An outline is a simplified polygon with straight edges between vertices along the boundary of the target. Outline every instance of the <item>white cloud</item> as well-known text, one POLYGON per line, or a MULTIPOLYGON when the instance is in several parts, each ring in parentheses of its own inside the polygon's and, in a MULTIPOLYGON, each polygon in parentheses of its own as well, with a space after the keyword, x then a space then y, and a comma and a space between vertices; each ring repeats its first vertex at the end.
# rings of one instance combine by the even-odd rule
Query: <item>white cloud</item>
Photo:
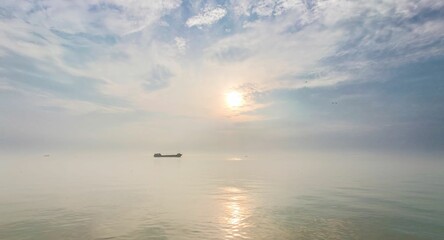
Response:
POLYGON ((205 8, 202 13, 199 14, 190 18, 186 21, 186 25, 189 27, 206 25, 210 25, 215 23, 224 17, 227 13, 226 9, 225 9, 221 7, 218 7, 214 8, 205 8))
POLYGON ((235 88, 247 83, 253 83, 262 91, 284 88, 317 87, 334 85, 339 82, 352 80, 353 74, 326 62, 326 59, 344 56, 340 66, 368 71, 373 64, 397 64, 433 55, 443 54, 444 48, 440 45, 428 47, 443 36, 444 25, 440 18, 416 23, 404 22, 427 8, 441 8, 443 4, 432 1, 422 1, 418 2, 407 0, 394 3, 390 1, 301 1, 291 0, 233 1, 231 5, 204 8, 201 12, 185 21, 187 27, 199 27, 215 24, 232 10, 234 14, 228 20, 232 31, 208 36, 203 40, 197 36, 188 36, 180 27, 185 23, 174 21, 166 23, 159 20, 181 5, 179 0, 164 1, 116 0, 104 2, 99 0, 67 2, 52 0, 41 1, 41 11, 31 11, 39 8, 28 2, 10 2, 13 6, 15 19, 1 19, 0 24, 0 46, 41 61, 47 61, 69 73, 103 80, 106 84, 99 89, 104 93, 128 101, 132 108, 152 111, 192 112, 202 116, 209 110, 199 106, 202 98, 215 102, 221 89, 235 88), (118 41, 109 45, 85 41, 81 42, 86 49, 93 52, 93 58, 83 62, 82 68, 71 65, 65 58, 78 53, 67 53, 66 46, 78 45, 69 38, 63 39, 53 34, 49 29, 57 29, 64 32, 81 36, 116 36, 118 41), (149 74, 149 69, 156 65, 162 65, 174 72, 175 77, 171 79, 171 86, 159 92, 146 93, 143 88, 143 81, 149 74), (308 72, 323 72, 322 76, 314 79, 307 85, 299 76, 308 72), (177 92, 188 99, 171 107, 171 92, 177 92), (377 61, 367 58, 375 52, 391 52, 391 56, 385 56, 377 61), (214 56, 229 52, 224 61, 214 61, 214 56), (356 45, 348 48, 344 44, 354 39, 356 45), (47 38, 38 42, 35 33, 47 38), (390 36, 387 41, 380 42, 385 36, 390 36), (203 86, 195 91, 194 86, 203 86), (160 27, 164 32, 157 34, 160 27), (184 55, 185 50, 191 54, 184 55), (395 24, 389 24, 394 19, 395 24))
POLYGON ((116 33, 127 34, 136 32, 140 31, 159 20, 160 17, 179 7, 181 3, 181 0, 167 0, 169 1, 161 0, 152 1, 130 0, 114 0, 109 2, 115 4, 123 9, 122 13, 118 15, 110 14, 106 20, 107 25, 112 31, 116 33))
POLYGON ((263 17, 268 16, 276 16, 281 15, 289 11, 297 9, 300 11, 306 11, 307 7, 306 1, 296 0, 258 0, 260 1, 254 0, 242 0, 240 1, 233 1, 233 6, 234 12, 238 15, 244 15, 248 16, 252 14, 256 14, 263 17))
POLYGON ((186 50, 187 46, 187 42, 184 38, 180 37, 175 37, 175 43, 178 49, 181 53, 184 53, 186 50))
POLYGON ((44 0, 35 2, 13 1, 7 1, 4 7, 9 11, 13 11, 12 15, 24 20, 34 25, 39 25, 48 28, 55 28, 70 33, 86 32, 99 34, 104 33, 109 33, 122 35, 142 30, 151 24, 155 23, 158 19, 181 5, 181 0, 155 0, 151 1, 133 0, 112 0, 108 1, 98 0, 61 1, 57 0, 44 0))
MULTIPOLYGON (((4 8, 11 12, 12 17, 0 19, 0 57, 12 53, 26 58, 28 62, 16 64, 35 64, 49 72, 58 71, 73 76, 97 79, 104 82, 99 89, 98 95, 105 94, 124 100, 128 98, 128 106, 135 109, 140 109, 137 98, 126 90, 140 93, 139 98, 145 94, 142 90, 140 79, 146 78, 150 64, 154 65, 158 63, 145 60, 152 57, 162 64, 162 58, 149 54, 153 53, 164 56, 177 55, 168 44, 151 42, 152 36, 153 23, 157 23, 161 16, 181 5, 181 0, 157 1, 122 1, 118 0, 106 1, 102 0, 66 2, 51 0, 45 0, 34 3, 11 1, 5 3, 4 8), (125 37, 130 40, 118 41, 112 44, 100 42, 95 42, 95 38, 105 38, 109 36, 113 38, 125 37), (145 31, 135 41, 124 35, 137 31, 145 31), (87 52, 90 56, 87 61, 77 58, 87 52), (122 58, 127 58, 133 65, 122 64, 122 58), (54 33, 55 30, 67 36, 65 38, 54 33), (160 52, 150 51, 158 48, 160 52), (139 42, 150 42, 145 44, 139 42)), ((44 106, 55 105, 74 113, 85 113, 91 111, 106 111, 114 107, 101 104, 96 102, 92 99, 83 102, 70 99, 64 99, 48 93, 44 100, 39 97, 35 104, 44 106)), ((1 90, 19 90, 9 85, 7 81, 13 82, 14 79, 2 79, 0 86, 1 90)), ((52 80, 62 82, 67 79, 63 74, 52 80)), ((41 94, 29 91, 23 94, 32 95, 41 94)), ((176 48, 176 52, 183 51, 176 48)))

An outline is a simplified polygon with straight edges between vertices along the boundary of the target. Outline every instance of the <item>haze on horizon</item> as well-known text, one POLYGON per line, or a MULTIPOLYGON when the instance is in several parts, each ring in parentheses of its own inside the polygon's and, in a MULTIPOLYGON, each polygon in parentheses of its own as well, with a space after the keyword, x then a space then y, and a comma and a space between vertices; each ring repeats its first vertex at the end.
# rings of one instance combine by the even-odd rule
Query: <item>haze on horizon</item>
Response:
POLYGON ((428 152, 441 152, 444 147, 444 2, 431 0, 369 1, 322 0, 204 1, 179 1, 104 0, 76 1, 42 0, 34 1, 2 0, 0 8, 0 150, 4 153, 47 153, 69 151, 147 151, 220 152, 301 151, 428 152))

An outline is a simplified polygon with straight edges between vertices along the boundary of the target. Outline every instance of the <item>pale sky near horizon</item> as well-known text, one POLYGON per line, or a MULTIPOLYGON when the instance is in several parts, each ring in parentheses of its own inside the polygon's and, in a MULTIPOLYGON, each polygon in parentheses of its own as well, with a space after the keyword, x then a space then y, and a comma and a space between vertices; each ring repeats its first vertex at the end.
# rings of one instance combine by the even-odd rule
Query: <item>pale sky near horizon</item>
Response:
POLYGON ((324 0, 201 1, 83 0, 70 1, 54 0, 0 0, 0 151, 7 152, 101 151, 133 151, 156 150, 168 152, 206 151, 229 152, 274 151, 385 151, 440 152, 444 146, 444 1, 424 0, 372 0, 368 1, 324 0))

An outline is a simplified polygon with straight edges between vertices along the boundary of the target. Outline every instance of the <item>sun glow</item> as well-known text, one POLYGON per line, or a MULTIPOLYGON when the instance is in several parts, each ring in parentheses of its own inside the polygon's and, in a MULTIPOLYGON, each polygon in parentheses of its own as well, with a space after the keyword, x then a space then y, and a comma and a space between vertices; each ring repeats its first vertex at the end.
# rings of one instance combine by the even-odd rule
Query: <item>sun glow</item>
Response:
POLYGON ((239 92, 235 91, 232 91, 226 94, 226 103, 228 107, 233 108, 241 107, 244 103, 244 99, 243 95, 239 92))

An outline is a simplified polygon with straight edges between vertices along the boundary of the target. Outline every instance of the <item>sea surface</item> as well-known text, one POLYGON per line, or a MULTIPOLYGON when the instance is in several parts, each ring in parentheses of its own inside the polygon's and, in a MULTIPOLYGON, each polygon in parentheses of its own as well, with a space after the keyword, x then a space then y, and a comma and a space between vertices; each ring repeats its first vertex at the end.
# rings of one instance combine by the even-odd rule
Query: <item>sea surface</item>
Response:
POLYGON ((444 162, 439 159, 425 159, 417 157, 363 157, 356 155, 329 157, 278 156, 198 155, 185 155, 181 159, 154 158, 150 155, 130 156, 93 156, 83 155, 73 156, 53 155, 49 156, 7 157, 0 158, 0 240, 30 239, 34 240, 87 239, 379 239, 444 239, 444 162))

